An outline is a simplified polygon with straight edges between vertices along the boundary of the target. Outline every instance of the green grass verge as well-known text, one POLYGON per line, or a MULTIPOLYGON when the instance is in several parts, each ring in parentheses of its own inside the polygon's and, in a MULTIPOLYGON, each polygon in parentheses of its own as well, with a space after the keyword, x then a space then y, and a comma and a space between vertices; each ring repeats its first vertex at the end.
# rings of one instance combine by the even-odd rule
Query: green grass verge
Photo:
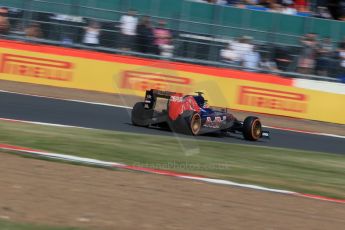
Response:
POLYGON ((65 227, 55 227, 39 225, 31 224, 18 223, 14 223, 9 221, 0 220, 0 229, 3 230, 77 230, 77 228, 65 227))
POLYGON ((276 148, 260 147, 236 144, 232 144, 193 140, 188 138, 179 139, 174 137, 144 135, 98 130, 89 130, 74 128, 61 128, 27 124, 0 122, 0 137, 1 143, 11 144, 68 154, 135 165, 199 174, 214 178, 220 178, 240 182, 321 195, 345 199, 345 156, 341 155, 276 148))

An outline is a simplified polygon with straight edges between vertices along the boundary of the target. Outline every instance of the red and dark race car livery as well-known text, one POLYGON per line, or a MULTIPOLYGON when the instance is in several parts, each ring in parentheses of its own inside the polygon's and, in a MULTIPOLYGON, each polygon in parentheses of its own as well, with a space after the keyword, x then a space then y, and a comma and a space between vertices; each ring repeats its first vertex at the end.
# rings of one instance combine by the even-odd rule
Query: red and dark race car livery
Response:
POLYGON ((270 133, 262 130, 262 126, 259 118, 252 116, 247 117, 243 122, 238 120, 230 113, 225 109, 218 110, 207 107, 207 102, 203 96, 202 92, 196 92, 196 95, 184 95, 180 93, 165 91, 153 90, 147 90, 146 93, 144 102, 137 102, 134 106, 132 112, 132 123, 137 126, 149 127, 150 126, 156 126, 169 129, 176 132, 193 135, 198 135, 215 132, 228 133, 242 133, 245 139, 254 141, 259 139, 262 137, 268 137, 270 133), (167 99, 161 110, 156 109, 157 101, 159 98, 163 98, 167 99))

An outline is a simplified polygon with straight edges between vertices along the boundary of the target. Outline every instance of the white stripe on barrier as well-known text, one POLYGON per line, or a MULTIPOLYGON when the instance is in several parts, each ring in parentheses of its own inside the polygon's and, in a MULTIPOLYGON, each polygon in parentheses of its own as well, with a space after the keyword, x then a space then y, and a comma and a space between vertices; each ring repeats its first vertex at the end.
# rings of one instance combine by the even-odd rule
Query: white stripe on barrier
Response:
POLYGON ((345 84, 341 83, 332 82, 322 81, 313 80, 305 79, 294 79, 293 82, 293 86, 298 87, 296 88, 301 88, 313 90, 330 93, 339 94, 345 94, 345 84))

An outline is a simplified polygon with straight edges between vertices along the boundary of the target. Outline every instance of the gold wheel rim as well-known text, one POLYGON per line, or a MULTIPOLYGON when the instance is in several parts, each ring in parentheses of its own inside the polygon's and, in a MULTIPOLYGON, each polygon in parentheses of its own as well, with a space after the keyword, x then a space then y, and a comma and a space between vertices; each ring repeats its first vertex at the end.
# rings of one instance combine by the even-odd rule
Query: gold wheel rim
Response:
POLYGON ((196 114, 196 115, 193 116, 192 121, 192 128, 191 126, 193 134, 197 134, 199 132, 200 128, 200 116, 196 114))
POLYGON ((253 128, 252 133, 254 138, 256 139, 260 138, 261 132, 261 126, 259 120, 255 120, 253 126, 253 128))

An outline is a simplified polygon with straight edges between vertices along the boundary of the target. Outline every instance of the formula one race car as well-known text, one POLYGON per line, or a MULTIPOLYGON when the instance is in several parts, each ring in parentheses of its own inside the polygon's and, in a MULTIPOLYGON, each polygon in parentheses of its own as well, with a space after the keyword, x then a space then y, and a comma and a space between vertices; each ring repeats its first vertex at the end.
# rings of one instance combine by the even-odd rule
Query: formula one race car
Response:
POLYGON ((193 135, 198 135, 215 132, 230 133, 228 132, 234 133, 238 132, 242 133, 243 137, 248 140, 255 141, 262 137, 269 137, 269 131, 262 131, 262 126, 260 121, 257 117, 251 116, 248 117, 242 122, 238 120, 230 113, 228 113, 226 109, 220 110, 215 110, 207 107, 207 102, 204 98, 202 92, 196 92, 196 95, 183 95, 179 93, 151 89, 146 91, 145 99, 144 102, 137 102, 134 106, 132 112, 132 124, 138 126, 146 127, 155 126, 168 128, 175 132, 193 135), (158 99, 163 99, 167 100, 165 103, 158 105, 158 99), (161 109, 158 108, 160 105, 161 109))

